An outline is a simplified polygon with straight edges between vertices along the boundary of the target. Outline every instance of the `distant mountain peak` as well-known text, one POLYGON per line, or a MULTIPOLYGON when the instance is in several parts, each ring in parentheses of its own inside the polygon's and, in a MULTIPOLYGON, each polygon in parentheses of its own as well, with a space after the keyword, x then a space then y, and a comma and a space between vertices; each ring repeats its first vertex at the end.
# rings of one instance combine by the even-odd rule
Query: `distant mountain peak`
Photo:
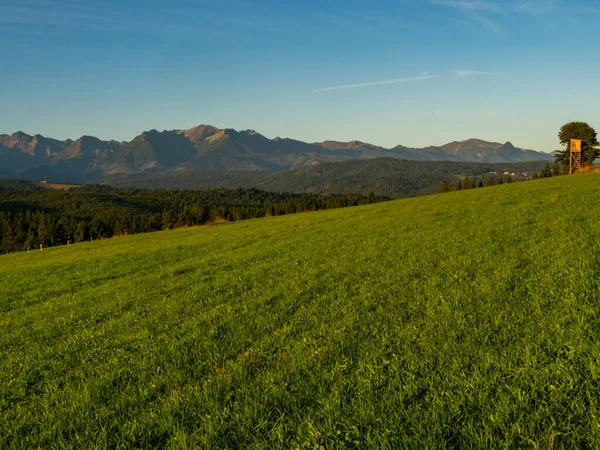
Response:
POLYGON ((11 135, 11 138, 18 139, 26 138, 30 139, 34 136, 32 136, 22 131, 17 131, 11 135))
POLYGON ((188 138, 195 145, 199 145, 207 139, 223 131, 222 130, 210 125, 203 125, 203 124, 187 130, 183 130, 179 132, 188 138))
POLYGON ((221 130, 211 125, 208 125, 202 124, 195 127, 185 130, 181 130, 185 133, 189 133, 191 134, 198 133, 213 133, 213 134, 221 130))
POLYGON ((354 140, 347 142, 343 142, 331 140, 320 142, 314 144, 328 150, 348 150, 352 149, 365 148, 377 149, 382 148, 359 140, 354 140))
POLYGON ((489 145, 487 144, 496 145, 501 145, 501 144, 497 142, 487 141, 482 139, 476 138, 472 138, 462 141, 463 144, 468 144, 466 143, 474 144, 478 144, 489 145))
POLYGON ((455 144, 459 144, 464 146, 471 145, 497 146, 501 146, 502 144, 498 142, 489 141, 477 138, 470 138, 460 141, 455 141, 445 145, 455 144))
POLYGON ((485 141, 481 139, 473 138, 462 141, 455 141, 439 147, 448 153, 459 156, 470 155, 481 155, 481 152, 486 152, 492 150, 497 150, 503 146, 501 143, 485 141))
POLYGON ((218 130, 218 128, 208 124, 201 124, 186 130, 184 131, 191 131, 207 129, 218 130))
POLYGON ((137 142, 144 141, 150 132, 144 132, 134 138, 132 142, 137 142))
POLYGON ((144 138, 147 138, 153 136, 159 135, 161 133, 156 129, 152 129, 142 133, 140 136, 144 138))
POLYGON ((83 135, 85 136, 81 136, 79 139, 75 140, 80 142, 84 141, 89 141, 98 142, 101 140, 98 138, 93 136, 87 135, 83 135))

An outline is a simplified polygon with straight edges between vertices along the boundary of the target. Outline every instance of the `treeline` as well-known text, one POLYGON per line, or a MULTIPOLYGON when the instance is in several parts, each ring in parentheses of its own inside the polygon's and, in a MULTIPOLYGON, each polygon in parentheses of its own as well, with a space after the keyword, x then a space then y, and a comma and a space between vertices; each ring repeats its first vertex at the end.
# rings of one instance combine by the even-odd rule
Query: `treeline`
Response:
POLYGON ((66 192, 46 190, 26 190, 6 189, 0 190, 0 254, 45 247, 62 245, 123 235, 202 225, 219 221, 233 221, 353 206, 385 200, 374 195, 364 196, 355 194, 335 195, 296 194, 267 192, 256 189, 214 189, 198 191, 180 190, 159 190, 115 189, 104 186, 87 186, 66 192))
POLYGON ((533 179, 546 178, 568 174, 568 166, 561 166, 557 161, 551 167, 549 163, 538 173, 534 173, 533 179))
MULTIPOLYGON (((447 180, 443 180, 437 188, 437 193, 448 193, 446 192, 465 190, 500 185, 506 183, 511 183, 515 180, 510 176, 496 175, 485 178, 465 177, 453 184, 447 180)), ((532 177, 532 179, 546 178, 568 174, 568 170, 557 163, 555 163, 551 166, 548 162, 545 167, 539 172, 535 172, 532 177)))
POLYGON ((491 177, 484 178, 473 178, 465 177, 453 184, 447 180, 443 180, 441 184, 438 186, 437 193, 443 193, 480 188, 504 184, 513 182, 512 176, 503 177, 505 176, 491 177))

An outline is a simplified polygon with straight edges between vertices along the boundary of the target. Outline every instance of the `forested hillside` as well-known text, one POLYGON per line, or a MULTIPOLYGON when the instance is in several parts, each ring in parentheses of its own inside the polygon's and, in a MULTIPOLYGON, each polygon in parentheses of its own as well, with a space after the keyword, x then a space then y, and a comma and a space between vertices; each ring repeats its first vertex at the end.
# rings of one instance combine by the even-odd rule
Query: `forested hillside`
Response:
POLYGON ((202 225, 217 221, 237 221, 247 219, 353 206, 384 200, 373 195, 363 196, 354 194, 340 195, 324 195, 277 193, 261 191, 256 189, 240 189, 234 190, 216 189, 199 191, 116 189, 105 186, 88 185, 65 192, 42 189, 40 185, 27 182, 0 181, 0 254, 26 250, 35 248, 62 245, 123 235, 202 225), (7 186, 12 189, 1 189, 7 186))
POLYGON ((102 179, 103 183, 119 187, 184 189, 204 189, 214 187, 233 189, 240 187, 249 188, 254 187, 269 191, 301 192, 342 194, 355 193, 366 195, 372 192, 380 196, 396 198, 434 193, 441 182, 445 179, 455 183, 464 177, 476 178, 486 183, 489 178, 512 178, 514 182, 531 178, 535 172, 541 171, 548 163, 543 161, 503 164, 474 163, 436 161, 413 161, 385 158, 372 159, 323 164, 293 171, 276 172, 232 171, 211 170, 203 171, 177 171, 156 173, 108 176, 102 179))

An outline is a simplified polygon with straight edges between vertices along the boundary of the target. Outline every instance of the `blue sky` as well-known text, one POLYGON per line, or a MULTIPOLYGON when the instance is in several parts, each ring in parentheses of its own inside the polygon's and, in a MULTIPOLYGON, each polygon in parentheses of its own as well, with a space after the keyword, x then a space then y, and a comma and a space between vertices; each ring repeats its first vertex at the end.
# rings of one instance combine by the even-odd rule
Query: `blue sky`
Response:
POLYGON ((546 151, 557 149, 557 131, 564 122, 583 119, 600 130, 600 4, 590 0, 399 0, 395 1, 309 0, 295 2, 242 0, 195 1, 131 0, 0 0, 0 133, 22 131, 60 138, 76 138, 85 134, 128 141, 144 130, 187 128, 203 123, 239 129, 253 128, 269 137, 284 136, 308 141, 357 139, 380 145, 426 146, 475 137, 546 151))

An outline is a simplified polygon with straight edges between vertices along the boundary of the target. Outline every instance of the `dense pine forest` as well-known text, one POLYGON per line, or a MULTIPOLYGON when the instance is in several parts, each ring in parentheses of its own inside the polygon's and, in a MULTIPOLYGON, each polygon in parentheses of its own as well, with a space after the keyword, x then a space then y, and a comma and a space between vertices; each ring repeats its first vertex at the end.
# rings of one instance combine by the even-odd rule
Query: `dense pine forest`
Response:
POLYGON ((333 195, 296 194, 267 192, 256 189, 213 189, 196 191, 186 190, 161 190, 117 189, 105 186, 87 185, 66 192, 46 189, 32 183, 12 181, 0 181, 0 254, 37 248, 62 245, 123 235, 202 225, 225 221, 233 221, 360 205, 385 200, 374 195, 364 196, 355 194, 333 195))

